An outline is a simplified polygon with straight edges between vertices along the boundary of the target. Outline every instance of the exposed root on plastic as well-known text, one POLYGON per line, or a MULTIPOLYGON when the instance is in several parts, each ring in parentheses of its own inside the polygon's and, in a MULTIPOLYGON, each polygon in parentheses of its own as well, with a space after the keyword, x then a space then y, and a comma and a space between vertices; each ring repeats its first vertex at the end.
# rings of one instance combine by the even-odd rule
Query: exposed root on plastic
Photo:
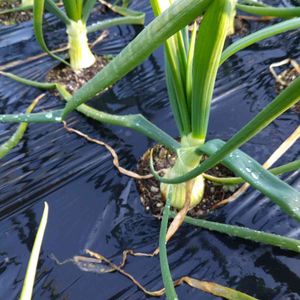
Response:
MULTIPOLYGON (((188 284, 190 286, 211 294, 216 296, 223 297, 226 299, 252 299, 252 300, 256 299, 245 294, 240 292, 212 282, 205 281, 201 281, 187 276, 184 276, 174 281, 174 286, 178 286, 184 283, 188 284)), ((147 295, 154 297, 162 297, 165 293, 165 288, 159 289, 161 290, 151 291, 147 289, 138 281, 130 274, 122 269, 126 261, 126 257, 123 252, 122 264, 118 266, 102 255, 93 251, 86 249, 86 253, 101 263, 104 262, 111 267, 114 271, 118 272, 126 277, 144 293, 147 295)))
MULTIPOLYGON (((163 287, 161 290, 153 291, 148 290, 140 283, 130 274, 123 270, 122 267, 115 264, 100 254, 93 252, 87 249, 86 248, 86 253, 92 257, 93 257, 97 259, 102 262, 103 261, 108 264, 111 268, 120 273, 132 281, 134 285, 135 285, 146 294, 150 296, 159 297, 165 294, 165 290, 163 287)), ((123 259, 124 261, 124 256, 123 259)))
MULTIPOLYGON (((109 151, 113 158, 113 163, 114 165, 120 173, 135 179, 139 180, 152 178, 153 176, 152 174, 144 175, 140 175, 132 171, 126 169, 120 166, 120 164, 118 156, 116 152, 111 146, 104 142, 90 137, 80 131, 70 127, 69 128, 66 122, 63 122, 64 126, 65 129, 69 132, 74 133, 90 142, 92 142, 104 147, 109 151)), ((160 170, 160 172, 164 171, 165 170, 160 170)))

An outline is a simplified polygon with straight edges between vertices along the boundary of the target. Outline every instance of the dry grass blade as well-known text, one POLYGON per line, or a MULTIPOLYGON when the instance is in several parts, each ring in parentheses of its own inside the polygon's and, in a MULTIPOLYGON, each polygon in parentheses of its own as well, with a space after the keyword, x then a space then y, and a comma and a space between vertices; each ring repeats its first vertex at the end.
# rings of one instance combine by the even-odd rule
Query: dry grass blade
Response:
POLYGON ((125 250, 124 249, 122 256, 122 261, 120 265, 119 264, 119 268, 121 268, 125 267, 127 260, 127 259, 129 255, 137 257, 154 257, 156 255, 155 252, 151 253, 147 253, 135 252, 133 250, 129 249, 125 250))
MULTIPOLYGON (((227 299, 236 300, 238 299, 243 300, 253 300, 257 299, 235 290, 212 282, 202 281, 189 277, 185 276, 175 281, 174 282, 174 286, 178 286, 184 283, 188 284, 190 286, 211 294, 227 299)), ((91 258, 93 262, 100 263, 104 262, 110 266, 112 272, 114 271, 118 272, 126 277, 130 280, 142 291, 147 295, 154 297, 162 297, 165 293, 165 289, 163 288, 159 290, 153 291, 148 290, 141 284, 130 274, 122 269, 124 266, 128 255, 141 256, 152 256, 147 254, 141 253, 136 253, 131 250, 125 250, 123 253, 123 257, 122 262, 119 266, 115 264, 101 254, 94 252, 90 250, 86 249, 86 253, 92 257, 90 258, 86 257, 81 257, 79 258, 89 262, 91 258)))
POLYGON ((185 276, 175 282, 175 285, 179 285, 183 283, 185 283, 192 287, 193 287, 216 296, 231 300, 253 300, 257 299, 246 294, 242 293, 238 291, 218 284, 212 282, 202 281, 189 277, 185 276))
POLYGON ((64 122, 63 121, 64 127, 68 132, 74 133, 90 142, 96 143, 97 144, 103 146, 109 151, 113 158, 113 163, 114 165, 120 173, 138 180, 147 179, 151 178, 154 176, 152 174, 146 175, 140 175, 132 171, 127 170, 124 168, 120 166, 119 160, 118 156, 116 152, 111 146, 104 142, 90 137, 87 135, 83 133, 78 130, 68 127, 66 122, 64 122))
POLYGON ((97 44, 101 42, 109 35, 108 31, 103 31, 100 35, 94 42, 90 43, 90 46, 92 50, 97 44))
POLYGON ((283 79, 281 78, 286 74, 287 70, 281 73, 282 74, 277 74, 277 71, 276 73, 275 68, 288 64, 291 64, 299 75, 300 75, 300 65, 294 60, 289 58, 279 62, 273 63, 269 66, 269 69, 271 73, 277 82, 284 86, 288 86, 290 84, 283 79))
MULTIPOLYGON (((269 169, 278 159, 282 157, 287 150, 300 138, 300 126, 298 126, 294 132, 283 142, 262 166, 266 169, 269 169)), ((214 209, 234 201, 238 199, 243 193, 247 191, 250 186, 248 183, 246 183, 240 187, 233 195, 226 199, 216 204, 213 208, 214 209)))
MULTIPOLYGON (((177 231, 184 221, 185 218, 188 212, 191 208, 190 206, 192 189, 193 185, 193 180, 191 180, 186 183, 186 198, 184 206, 177 214, 175 218, 173 220, 168 229, 166 236, 166 242, 168 242, 177 231)), ((154 255, 157 255, 159 252, 159 248, 157 248, 154 253, 154 255)))

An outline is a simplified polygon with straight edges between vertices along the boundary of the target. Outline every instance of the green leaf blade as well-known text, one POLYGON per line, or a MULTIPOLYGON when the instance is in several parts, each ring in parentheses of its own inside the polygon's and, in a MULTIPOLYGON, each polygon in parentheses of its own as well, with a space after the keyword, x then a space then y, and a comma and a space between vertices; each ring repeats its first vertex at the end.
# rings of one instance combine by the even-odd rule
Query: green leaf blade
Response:
POLYGON ((196 41, 194 53, 195 59, 193 65, 193 76, 192 105, 191 113, 192 115, 192 136, 200 140, 205 141, 210 113, 210 107, 216 78, 220 60, 226 37, 232 25, 235 7, 235 1, 231 0, 219 0, 213 2, 207 10, 201 22, 196 41))
MULTIPOLYGON (((224 159, 225 157, 245 143, 269 125, 273 121, 300 100, 300 77, 296 79, 283 91, 266 107, 259 113, 230 139, 215 153, 200 165, 184 175, 171 179, 167 179, 159 176, 151 165, 151 170, 156 179, 163 183, 178 184, 192 179, 213 167, 224 159)), ((201 146, 195 150, 201 156, 201 146)))
POLYGON ((52 53, 51 52, 48 48, 44 39, 43 32, 43 26, 42 28, 44 10, 45 0, 34 0, 33 15, 33 22, 35 35, 38 42, 41 48, 49 55, 55 59, 56 59, 67 65, 69 65, 67 62, 58 56, 52 53))
POLYGON ((270 16, 275 17, 286 18, 299 17, 300 15, 300 7, 281 7, 277 8, 277 7, 268 6, 262 7, 245 5, 241 4, 237 4, 237 8, 245 12, 256 15, 265 16, 270 16))
MULTIPOLYGON (((300 222, 300 194, 299 192, 264 168, 257 162, 249 156, 240 150, 235 150, 228 156, 223 159, 222 163, 236 174, 241 177, 253 187, 261 192, 268 197, 274 202, 286 213, 291 217, 300 222)), ((218 140, 213 140, 208 142, 202 147, 202 151, 209 155, 212 155, 220 150, 225 144, 225 142, 218 140)))
POLYGON ((296 19, 287 20, 260 30, 251 34, 250 34, 245 37, 238 40, 226 48, 223 52, 221 58, 220 64, 222 64, 230 57, 239 51, 255 43, 276 35, 292 30, 294 30, 300 27, 300 18, 294 18, 296 19))
MULTIPOLYGON (((220 223, 199 219, 195 219, 190 217, 186 217, 184 221, 189 224, 200 227, 205 228, 211 231, 215 231, 220 233, 224 233, 233 237, 236 237, 256 242, 281 248, 282 249, 289 250, 300 254, 300 241, 298 240, 271 233, 268 233, 239 226, 220 223)), ((173 219, 177 215, 173 212, 169 213, 173 219)))
POLYGON ((34 243, 32 251, 30 257, 27 269, 23 286, 20 298, 20 300, 28 300, 32 299, 32 294, 34 285, 34 281, 38 262, 39 256, 40 251, 44 235, 47 223, 48 217, 48 205, 46 201, 45 204, 43 214, 34 243))
POLYGON ((157 48, 168 38, 184 27, 195 18, 210 4, 211 0, 187 0, 185 1, 177 1, 166 11, 162 15, 158 17, 147 26, 128 46, 124 48, 118 56, 117 56, 92 79, 74 94, 71 100, 67 105, 64 111, 63 118, 78 106, 86 101, 90 99, 105 88, 113 84, 136 67, 142 62, 157 48))
POLYGON ((166 243, 166 237, 168 226, 168 222, 170 211, 170 206, 172 198, 172 188, 170 188, 167 198, 166 204, 163 211, 163 217, 161 223, 159 243, 159 247, 160 251, 159 253, 161 270, 163 281, 165 288, 166 292, 166 296, 168 300, 174 300, 178 299, 174 286, 173 281, 168 262, 166 243))

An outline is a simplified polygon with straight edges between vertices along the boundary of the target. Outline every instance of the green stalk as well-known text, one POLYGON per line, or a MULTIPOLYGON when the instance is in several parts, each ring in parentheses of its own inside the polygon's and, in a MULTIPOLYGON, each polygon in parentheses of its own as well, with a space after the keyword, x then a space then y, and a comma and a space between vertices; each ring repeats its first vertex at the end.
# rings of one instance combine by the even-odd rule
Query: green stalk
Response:
MULTIPOLYGON (((0 159, 7 155, 20 141, 22 138, 28 126, 28 123, 21 123, 16 131, 10 138, 10 139, 5 142, 1 145, 0 146, 0 159)), ((30 113, 34 108, 37 105, 38 101, 34 100, 28 108, 27 107, 26 113, 30 113)))
POLYGON ((28 300, 32 299, 32 294, 33 290, 36 271, 41 247, 45 230, 46 228, 48 217, 48 205, 46 201, 44 205, 45 205, 41 221, 38 230, 30 257, 26 273, 20 298, 20 300, 28 300))
MULTIPOLYGON (((195 219, 190 217, 186 217, 184 221, 185 222, 192 225, 201 227, 209 230, 227 234, 227 235, 244 239, 252 241, 281 248, 282 249, 289 250, 300 254, 300 241, 295 239, 290 238, 274 234, 264 232, 238 226, 225 224, 209 221, 199 219, 195 219)), ((176 212, 170 212, 170 216, 173 218, 176 216, 176 212)))
POLYGON ((250 5, 264 7, 269 6, 263 3, 264 2, 259 2, 256 0, 238 0, 238 2, 239 4, 250 5))
POLYGON ((238 40, 226 48, 223 52, 221 58, 220 64, 222 64, 230 57, 237 52, 255 43, 276 35, 292 30, 300 28, 300 18, 296 18, 290 20, 284 21, 279 23, 260 30, 238 40))
MULTIPOLYGON (((195 146, 199 145, 199 141, 197 139, 193 139, 190 134, 189 136, 183 136, 181 140, 181 148, 177 150, 177 156, 175 164, 173 167, 168 169, 165 173, 164 178, 173 178, 184 174, 188 172, 194 168, 200 163, 201 157, 197 155, 194 151, 195 146)), ((169 193, 170 189, 172 189, 172 195, 171 206, 181 210, 184 207, 186 199, 186 183, 177 184, 173 186, 171 185, 162 183, 160 187, 161 192, 165 199, 169 193)), ((204 179, 202 175, 195 177, 192 183, 190 205, 190 207, 193 207, 200 203, 203 197, 205 188, 204 179)))
POLYGON ((89 17, 89 16, 93 9, 97 1, 98 0, 85 0, 82 11, 82 21, 86 23, 89 17))
MULTIPOLYGON (((78 112, 82 113, 86 116, 102 123, 120 126, 132 129, 165 146, 172 151, 176 152, 180 147, 179 143, 169 135, 156 126, 140 114, 136 114, 120 116, 106 113, 95 109, 87 105, 83 104, 76 108, 78 112)), ((32 122, 61 122, 61 109, 56 111, 33 114, 24 114, 4 115, 0 116, 0 121, 13 122, 26 120, 32 122)), ((11 73, 0 72, 0 74, 23 84, 46 90, 50 90, 57 89, 62 96, 64 100, 69 101, 71 96, 62 85, 55 83, 43 83, 25 79, 11 73)))
POLYGON ((145 16, 146 15, 142 14, 138 17, 134 16, 118 17, 101 21, 93 24, 89 26, 87 26, 87 32, 90 33, 105 29, 113 26, 124 25, 143 25, 145 16))
POLYGON ((69 51, 70 63, 73 70, 78 70, 88 68, 94 64, 96 60, 95 56, 92 53, 89 47, 88 41, 86 24, 80 20, 78 21, 71 21, 69 25, 67 25, 67 31, 69 46, 69 51))
POLYGON ((171 188, 168 194, 166 204, 163 211, 163 217, 161 223, 160 232, 159 245, 160 253, 159 251, 160 262, 162 277, 164 285, 166 292, 166 296, 168 300, 174 300, 178 299, 174 286, 173 281, 168 262, 166 243, 167 243, 166 238, 167 231, 168 227, 168 222, 170 211, 170 205, 172 197, 172 188, 171 188))
POLYGON ((109 114, 95 109, 87 105, 83 104, 77 107, 77 111, 83 114, 88 117, 100 122, 103 123, 120 126, 132 129, 140 133, 157 142, 166 146, 169 150, 175 151, 180 148, 180 144, 170 136, 152 123, 143 116, 139 114, 128 115, 120 116, 109 114))
POLYGON ((186 93, 188 109, 191 110, 192 97, 193 83, 193 68, 194 56, 195 48, 197 33, 197 24, 195 21, 194 25, 190 41, 188 47, 189 47, 188 52, 187 62, 186 79, 186 93))
MULTIPOLYGON (((167 82, 168 86, 168 90, 171 90, 171 97, 169 97, 170 102, 175 116, 179 117, 179 121, 175 121, 180 124, 180 131, 181 135, 187 135, 191 132, 190 121, 190 114, 188 110, 185 87, 186 77, 186 55, 185 48, 182 36, 180 31, 179 31, 165 42, 165 53, 166 75, 167 82)), ((151 0, 152 9, 153 9, 155 16, 161 15, 164 11, 170 7, 170 0, 151 0)))
MULTIPOLYGON (((244 183, 245 181, 243 178, 239 177, 217 177, 207 174, 203 174, 203 177, 208 180, 218 184, 233 185, 244 183)), ((272 174, 276 175, 280 175, 300 169, 300 160, 296 160, 294 161, 278 167, 273 168, 269 170, 272 174)))
POLYGON ((43 18, 45 5, 45 0, 34 0, 33 13, 34 16, 33 20, 34 30, 35 36, 41 48, 48 54, 55 59, 56 59, 67 65, 69 65, 67 62, 58 56, 52 53, 51 52, 48 48, 44 39, 43 30, 43 25, 42 27, 43 22, 43 18))
POLYGON ((82 14, 83 5, 82 4, 82 0, 63 0, 64 7, 67 14, 68 18, 76 22, 77 21, 81 20, 82 14))
POLYGON ((192 136, 204 142, 206 138, 208 124, 210 112, 210 107, 216 78, 222 52, 227 34, 233 31, 233 20, 235 13, 235 0, 219 0, 212 3, 207 10, 201 22, 197 37, 194 56, 198 59, 194 59, 193 72, 193 77, 192 106, 192 136))
POLYGON ((184 125, 183 125, 181 116, 179 110, 179 106, 178 104, 179 100, 177 99, 177 95, 175 89, 175 84, 171 73, 170 64, 167 62, 166 51, 165 49, 164 54, 165 72, 166 82, 168 94, 169 101, 175 121, 177 128, 179 132, 179 136, 183 136, 184 134, 184 125))
POLYGON ((45 7, 47 11, 53 14, 57 17, 66 25, 70 24, 70 20, 71 21, 67 16, 56 4, 53 0, 45 0, 45 7))
POLYGON ((239 10, 240 10, 251 14, 263 16, 270 16, 275 17, 286 18, 299 17, 300 15, 300 7, 288 7, 280 8, 269 6, 264 7, 252 6, 238 4, 236 5, 239 10))

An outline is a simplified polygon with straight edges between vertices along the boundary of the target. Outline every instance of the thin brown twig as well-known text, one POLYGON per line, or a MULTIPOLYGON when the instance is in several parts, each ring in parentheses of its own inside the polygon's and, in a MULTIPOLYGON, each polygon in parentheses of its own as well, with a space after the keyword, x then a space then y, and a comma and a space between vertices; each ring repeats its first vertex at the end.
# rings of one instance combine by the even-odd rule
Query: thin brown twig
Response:
MULTIPOLYGON (((96 143, 97 144, 103 146, 109 151, 113 158, 113 163, 114 165, 120 173, 135 179, 141 180, 146 179, 153 178, 153 174, 144 175, 140 175, 132 171, 126 169, 120 166, 119 160, 118 156, 116 152, 111 146, 104 142, 90 137, 80 131, 70 127, 69 128, 67 124, 64 120, 63 125, 64 123, 64 128, 69 132, 74 133, 90 142, 96 143)), ((160 170, 161 173, 165 170, 160 170)))
POLYGON ((100 261, 104 261, 106 263, 116 271, 120 273, 129 279, 141 290, 146 294, 151 296, 158 297, 162 296, 165 293, 165 289, 163 288, 159 290, 155 291, 149 291, 130 274, 125 271, 120 267, 113 263, 108 259, 101 255, 90 250, 86 249, 86 253, 92 257, 93 257, 100 260, 100 261))
MULTIPOLYGON (((226 299, 239 299, 238 297, 242 294, 236 290, 217 284, 217 283, 199 280, 188 276, 183 276, 173 282, 174 287, 178 286, 184 283, 188 284, 191 287, 198 289, 216 296, 223 297, 226 299)), ((110 266, 112 270, 118 272, 129 279, 135 285, 142 291, 147 295, 155 297, 159 297, 165 295, 165 288, 159 289, 161 290, 151 291, 147 289, 138 281, 130 274, 124 270, 119 266, 113 263, 102 255, 94 252, 90 250, 86 249, 86 253, 101 263, 103 261, 110 266)), ((249 295, 244 294, 249 299, 258 300, 255 298, 247 296, 249 295)))
POLYGON ((253 21, 264 22, 269 21, 275 18, 276 17, 268 16, 263 16, 261 17, 253 16, 239 15, 236 17, 242 20, 248 20, 253 21))
POLYGON ((106 30, 102 32, 98 38, 95 38, 97 39, 93 42, 89 44, 92 50, 98 43, 99 43, 103 41, 108 35, 109 34, 107 30, 106 30))

